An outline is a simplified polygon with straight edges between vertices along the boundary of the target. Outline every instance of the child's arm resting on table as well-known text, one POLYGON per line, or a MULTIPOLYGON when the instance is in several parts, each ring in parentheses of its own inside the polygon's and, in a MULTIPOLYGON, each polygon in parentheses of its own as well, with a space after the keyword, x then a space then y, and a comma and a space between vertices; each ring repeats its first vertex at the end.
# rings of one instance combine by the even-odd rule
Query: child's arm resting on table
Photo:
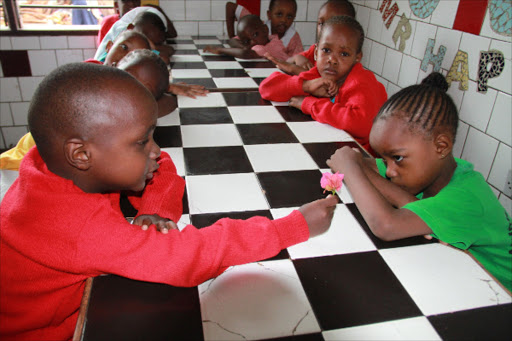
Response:
POLYGON ((265 53, 264 57, 275 64, 277 68, 288 74, 293 75, 297 75, 301 73, 302 72, 309 70, 309 68, 305 68, 297 65, 297 64, 288 61, 286 61, 273 57, 269 52, 265 53))
MULTIPOLYGON (((374 234, 381 239, 387 241, 395 240, 415 236, 430 234, 432 231, 424 221, 411 211, 407 209, 395 208, 375 186, 369 179, 365 171, 361 154, 349 147, 343 147, 335 152, 327 162, 327 164, 333 171, 345 174, 344 181, 349 189, 356 204, 363 217, 374 234)), ((388 194, 389 188, 383 191, 388 194)))
POLYGON ((235 47, 227 48, 220 46, 209 45, 204 47, 203 51, 212 53, 217 54, 222 54, 232 56, 237 58, 246 59, 255 59, 262 58, 255 51, 249 48, 243 47, 235 47))

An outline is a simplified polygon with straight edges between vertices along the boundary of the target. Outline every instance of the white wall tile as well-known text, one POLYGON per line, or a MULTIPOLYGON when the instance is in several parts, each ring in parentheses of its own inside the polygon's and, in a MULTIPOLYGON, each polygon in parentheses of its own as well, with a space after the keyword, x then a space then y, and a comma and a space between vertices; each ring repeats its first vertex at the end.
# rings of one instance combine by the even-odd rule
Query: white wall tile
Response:
POLYGON ((374 9, 378 9, 380 6, 382 1, 380 0, 366 0, 365 3, 366 6, 374 9))
POLYGON ((412 11, 410 7, 410 0, 396 0, 392 1, 397 3, 399 10, 392 23, 390 27, 392 26, 396 27, 397 24, 400 16, 403 14, 405 14, 407 18, 411 18, 412 14, 412 11))
POLYGON ((24 101, 31 101, 34 92, 37 87, 40 83, 44 77, 20 77, 19 80, 20 87, 23 100, 24 101))
MULTIPOLYGON (((173 22, 175 25, 176 30, 176 23, 173 21, 185 20, 185 1, 183 0, 164 0, 166 1, 161 1, 160 0, 159 5, 173 22)), ((177 30, 180 35, 182 33, 181 32, 177 30)))
POLYGON ((305 0, 298 0, 296 1, 297 5, 297 9, 296 16, 294 21, 297 22, 302 21, 306 21, 307 19, 307 13, 308 7, 307 5, 309 1, 305 0))
POLYGON ((314 44, 316 40, 316 25, 315 23, 305 22, 299 22, 295 24, 295 28, 298 33, 299 33, 303 45, 310 46, 314 44))
POLYGON ((260 16, 264 21, 268 19, 267 14, 267 12, 269 8, 270 0, 261 0, 260 7, 260 16))
POLYGON ((0 78, 0 102, 10 102, 21 101, 21 94, 20 87, 18 82, 18 78, 12 77, 5 78, 0 78))
POLYGON ((373 41, 368 39, 365 39, 364 43, 363 41, 362 51, 363 55, 361 60, 361 64, 366 68, 369 69, 370 59, 371 54, 371 50, 373 43, 373 41))
POLYGON ((389 98, 399 91, 401 90, 401 88, 395 84, 388 82, 388 84, 386 88, 386 90, 388 97, 389 98))
POLYGON ((211 20, 219 20, 224 21, 226 20, 225 9, 226 3, 231 1, 224 0, 220 1, 216 0, 212 0, 211 3, 211 20))
POLYGON ((198 23, 196 22, 187 22, 181 21, 183 22, 174 22, 174 25, 176 30, 181 36, 186 35, 198 35, 198 23))
POLYGON ((486 133, 495 138, 509 145, 512 145, 512 98, 510 95, 499 92, 496 99, 489 124, 486 133))
POLYGON ((462 35, 462 31, 447 29, 443 27, 439 27, 437 31, 433 53, 438 54, 440 45, 446 47, 446 50, 444 58, 441 64, 442 68, 449 70, 450 69, 456 54, 459 49, 459 47, 462 35))
POLYGON ((504 68, 501 74, 497 77, 488 79, 488 86, 495 89, 508 93, 512 93, 512 61, 505 59, 505 63, 504 68))
POLYGON ((16 127, 2 127, 2 132, 5 142, 5 147, 10 149, 16 145, 21 137, 25 135, 28 131, 27 127, 23 126, 20 126, 16 127))
POLYGON ((198 0, 194 1, 186 1, 185 6, 185 14, 186 20, 210 20, 210 1, 202 0, 198 0))
POLYGON ((460 111, 460 119, 480 130, 485 131, 487 128, 492 110, 497 94, 496 90, 489 89, 485 95, 476 91, 477 87, 477 83, 469 80, 469 87, 463 99, 460 111))
POLYGON ((457 12, 459 1, 457 0, 452 0, 448 1, 444 0, 439 2, 436 8, 432 14, 430 22, 432 24, 449 28, 452 28, 455 19, 455 15, 457 12))
POLYGON ((9 126, 13 125, 13 120, 9 103, 0 103, 0 126, 9 126))
POLYGON ((212 31, 213 32, 217 35, 221 35, 220 34, 228 36, 227 35, 227 31, 225 30, 225 26, 222 21, 218 21, 214 22, 198 22, 199 28, 199 34, 202 35, 212 35, 212 31))
POLYGON ((403 88, 411 85, 416 84, 419 70, 421 62, 417 59, 406 55, 404 55, 402 60, 399 77, 398 81, 398 85, 403 88))
POLYGON ((496 157, 493 163, 491 171, 489 175, 488 182, 494 186, 502 192, 508 196, 512 196, 512 192, 508 188, 507 177, 509 172, 512 171, 512 148, 502 143, 500 143, 496 157))
POLYGON ((84 58, 83 54, 83 50, 79 49, 69 49, 71 50, 56 51, 57 61, 58 66, 61 66, 65 64, 77 62, 82 62, 87 58, 84 58))
POLYGON ((454 102, 456 106, 459 113, 461 108, 463 99, 465 95, 466 91, 460 90, 458 86, 458 83, 452 83, 452 84, 448 89, 447 94, 450 95, 454 102))
POLYGON ((377 42, 373 42, 372 47, 370 59, 369 69, 374 72, 380 75, 382 72, 387 47, 377 42))
POLYGON ((384 63, 383 68, 382 76, 386 79, 396 84, 398 81, 398 76, 400 69, 402 57, 402 53, 390 48, 386 48, 386 54, 384 63))
POLYGON ((10 37, 2 36, 0 38, 0 50, 12 50, 11 38, 10 37))
POLYGON ((15 50, 23 50, 40 49, 40 42, 39 37, 35 36, 28 36, 26 37, 11 37, 12 49, 15 50))
POLYGON ((512 58, 512 51, 511 44, 512 43, 499 40, 493 39, 491 40, 490 49, 493 50, 497 50, 501 51, 504 55, 505 59, 511 60, 512 58))
POLYGON ((453 153, 454 157, 461 158, 463 149, 467 138, 467 136, 469 129, 469 125, 461 121, 459 121, 455 143, 453 149, 453 153))
MULTIPOLYGON (((316 22, 317 22, 318 14, 320 8, 323 4, 325 2, 321 1, 308 1, 307 14, 307 21, 316 22)), ((264 18, 267 18, 266 14, 264 18)))
MULTIPOLYGON (((401 43, 401 38, 395 43, 393 40, 393 35, 398 25, 398 23, 401 17, 396 18, 396 24, 392 25, 392 29, 388 30, 383 30, 381 37, 381 43, 385 44, 386 46, 391 47, 398 50, 401 43)), ((403 53, 410 55, 413 45, 417 21, 413 20, 409 20, 409 24, 411 25, 411 34, 409 38, 405 42, 405 47, 403 53)))
POLYGON ((28 116, 27 118, 30 102, 17 102, 15 103, 11 103, 11 108, 12 114, 14 121, 14 125, 28 125, 28 116))
POLYGON ((368 30, 370 19, 370 9, 366 7, 360 6, 355 5, 356 15, 356 20, 360 23, 364 30, 366 36, 368 32, 368 30))
POLYGON ((478 65, 480 58, 480 51, 488 51, 490 46, 490 40, 491 39, 463 32, 461 42, 459 49, 463 51, 468 53, 468 60, 469 76, 471 80, 477 80, 478 74, 478 65))
MULTIPOLYGON (((436 37, 437 27, 423 22, 417 22, 411 51, 411 55, 421 60, 423 59, 427 45, 429 39, 435 39, 436 37)), ((437 50, 433 52, 437 55, 437 50)))
POLYGON ((45 76, 57 67, 57 62, 55 52, 55 50, 28 50, 28 56, 33 76, 45 76))
POLYGON ((462 155, 462 159, 466 160, 473 164, 476 170, 482 173, 483 177, 487 179, 498 147, 498 141, 473 128, 470 128, 468 134, 462 155))
POLYGON ((68 45, 70 49, 79 48, 83 49, 86 48, 96 48, 96 44, 97 36, 68 36, 68 45))
POLYGON ((93 58, 95 54, 96 50, 97 49, 83 49, 83 59, 85 60, 93 58))
POLYGON ((370 10, 369 22, 368 29, 366 36, 371 39, 376 41, 380 41, 381 36, 382 32, 384 29, 384 24, 382 20, 382 16, 380 12, 377 10, 370 10))
POLYGON ((68 41, 66 36, 42 36, 40 37, 41 49, 67 49, 68 47, 68 41))

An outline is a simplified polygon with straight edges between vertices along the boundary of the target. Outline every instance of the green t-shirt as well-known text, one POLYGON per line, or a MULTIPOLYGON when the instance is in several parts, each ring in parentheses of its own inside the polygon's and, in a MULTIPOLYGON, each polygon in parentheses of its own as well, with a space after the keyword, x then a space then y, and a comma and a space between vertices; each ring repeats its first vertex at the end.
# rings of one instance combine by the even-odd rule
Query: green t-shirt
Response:
MULTIPOLYGON (((511 219, 490 188, 481 174, 473 169, 473 165, 467 161, 456 158, 457 167, 448 185, 443 188, 438 194, 430 198, 422 199, 423 192, 416 197, 420 200, 406 204, 403 208, 408 209, 418 215, 433 231, 433 236, 459 249, 467 250, 492 274, 508 289, 512 291, 512 228, 511 219)), ((385 176, 386 166, 381 159, 376 159, 380 174, 385 176)))

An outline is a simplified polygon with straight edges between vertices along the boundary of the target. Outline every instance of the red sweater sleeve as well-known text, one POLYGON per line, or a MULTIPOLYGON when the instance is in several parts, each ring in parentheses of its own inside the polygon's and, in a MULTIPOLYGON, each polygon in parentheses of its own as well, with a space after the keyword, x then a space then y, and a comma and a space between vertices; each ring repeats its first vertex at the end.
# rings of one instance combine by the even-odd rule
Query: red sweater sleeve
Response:
POLYGON ((316 67, 304 72, 297 76, 292 76, 278 71, 273 73, 264 80, 262 82, 258 88, 263 99, 282 102, 289 101, 292 96, 307 96, 308 94, 302 90, 303 80, 311 80, 320 77, 316 68, 316 67))
POLYGON ((132 204, 138 211, 138 215, 147 214, 157 214, 163 217, 168 218, 177 223, 182 215, 182 201, 185 185, 185 181, 178 174, 175 166, 172 160, 167 153, 162 152, 158 162, 160 166, 153 178, 147 185, 144 190, 142 196, 129 196, 128 198, 132 204))

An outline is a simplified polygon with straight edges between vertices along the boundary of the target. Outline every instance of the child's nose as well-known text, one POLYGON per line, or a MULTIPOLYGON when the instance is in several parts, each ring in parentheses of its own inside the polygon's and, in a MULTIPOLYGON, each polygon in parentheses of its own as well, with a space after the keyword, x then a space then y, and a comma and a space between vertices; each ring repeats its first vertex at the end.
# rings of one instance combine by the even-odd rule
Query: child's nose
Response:
POLYGON ((150 153, 150 158, 152 159, 156 159, 160 156, 161 152, 160 148, 153 139, 152 144, 152 145, 150 153))
POLYGON ((393 178, 397 176, 397 173, 393 166, 388 165, 387 169, 386 170, 386 176, 389 178, 393 178))

